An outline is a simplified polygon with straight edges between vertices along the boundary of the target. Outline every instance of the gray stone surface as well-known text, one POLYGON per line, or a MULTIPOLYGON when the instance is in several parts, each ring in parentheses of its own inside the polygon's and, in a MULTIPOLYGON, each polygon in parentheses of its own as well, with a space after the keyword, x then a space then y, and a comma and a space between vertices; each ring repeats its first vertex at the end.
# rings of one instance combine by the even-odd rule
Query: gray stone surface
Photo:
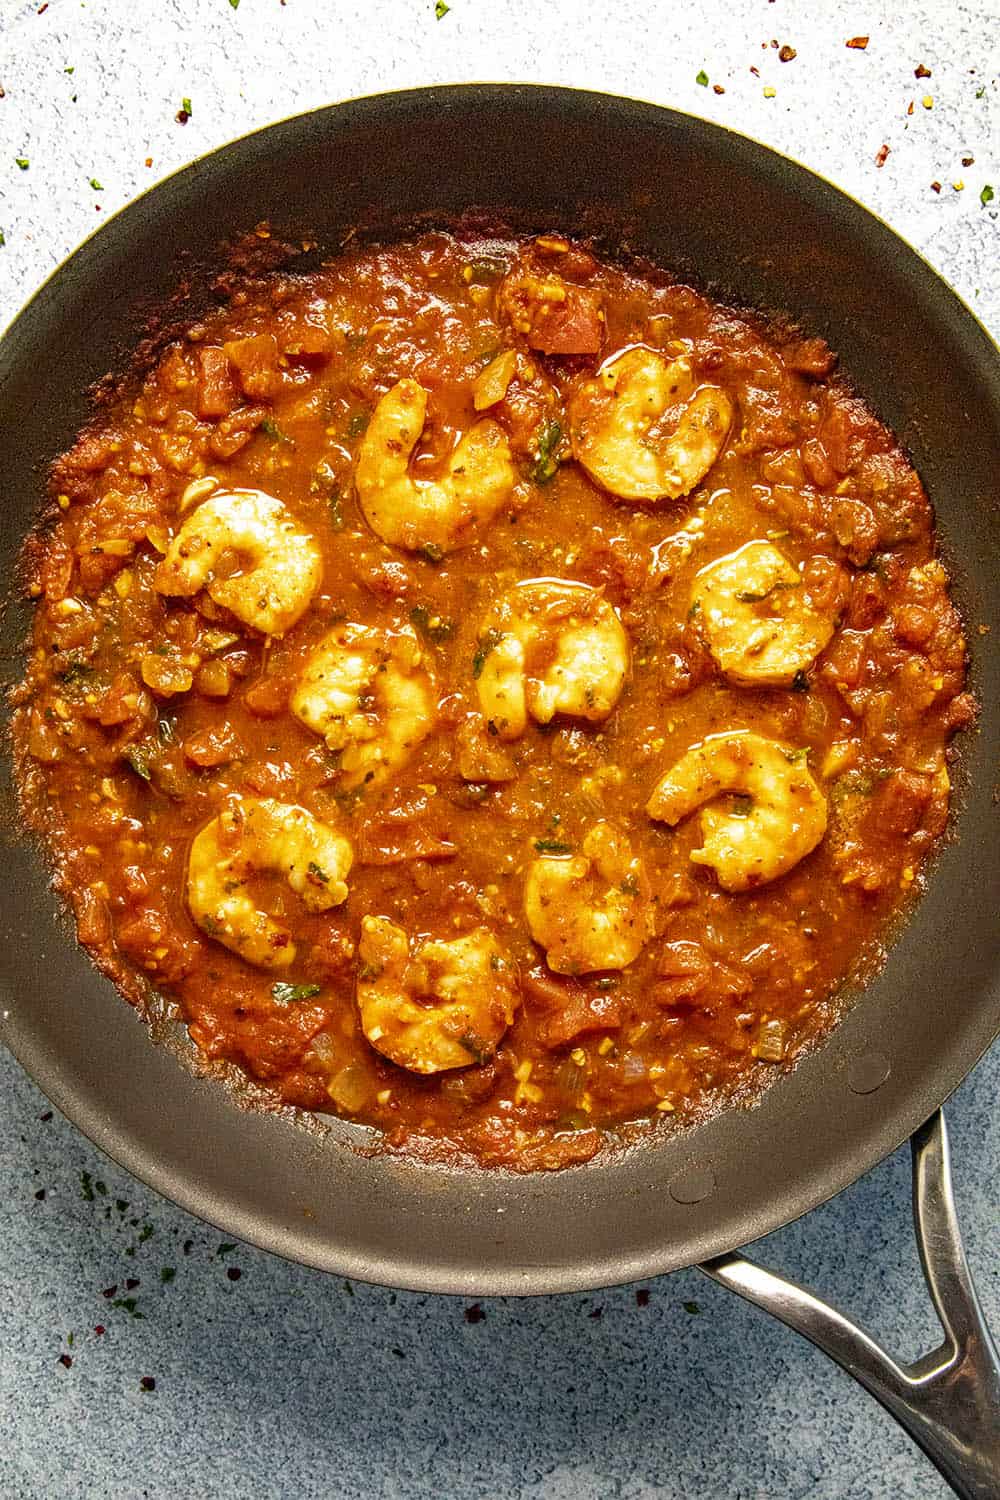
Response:
MULTIPOLYGON (((4 1500, 73 1497, 452 1497, 456 1500, 676 1500, 698 1495, 718 1500, 930 1500, 947 1492, 933 1470, 874 1404, 811 1348, 690 1271, 654 1282, 642 1307, 633 1288, 555 1299, 482 1302, 480 1321, 459 1301, 353 1286, 236 1246, 146 1190, 92 1150, 5 1057, 0 1066, 0 1493, 4 1500)), ((709 116, 781 149, 848 188, 924 250, 996 334, 1000 327, 997 215, 978 201, 984 183, 999 188, 996 6, 989 0, 896 7, 890 21, 872 3, 711 0, 699 6, 558 4, 555 0, 457 0, 439 22, 431 0, 342 4, 327 0, 176 0, 0 0, 0 324, 12 315, 62 257, 124 201, 202 151, 290 112, 382 88, 483 78, 561 82, 634 94, 709 116), (796 59, 781 64, 770 39, 796 47, 796 59), (846 49, 847 37, 870 34, 867 51, 846 49), (174 120, 185 96, 193 106, 186 126, 174 120), (873 159, 883 142, 892 147, 883 169, 873 159)), ((908 1227, 908 1166, 901 1152, 837 1200, 757 1247, 762 1258, 826 1290, 906 1356, 935 1339, 908 1227)), ((968 1250, 988 1313, 1000 1327, 997 1224, 999 1057, 978 1067, 948 1108, 968 1250)))

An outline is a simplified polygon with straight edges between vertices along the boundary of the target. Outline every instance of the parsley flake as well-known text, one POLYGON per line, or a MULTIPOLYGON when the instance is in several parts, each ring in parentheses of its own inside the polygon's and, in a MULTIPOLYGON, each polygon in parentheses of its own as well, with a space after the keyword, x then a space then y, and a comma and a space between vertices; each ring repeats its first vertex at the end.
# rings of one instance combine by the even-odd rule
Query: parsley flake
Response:
POLYGON ((89 184, 92 189, 97 192, 104 191, 103 186, 96 177, 91 177, 89 180, 89 184))
POLYGON ((537 839, 534 845, 536 851, 543 854, 564 855, 572 853, 574 847, 565 841, 554 839, 537 839))
POLYGON ((503 633, 495 629, 489 629, 480 637, 477 648, 472 661, 472 675, 474 680, 478 680, 482 673, 486 660, 490 654, 503 638, 503 633))
POLYGON ((321 986, 313 983, 295 984, 282 981, 278 981, 272 985, 271 992, 273 998, 277 1003, 282 1005, 311 998, 320 993, 321 986))
POLYGON ((550 420, 543 425, 537 440, 538 456, 531 472, 532 479, 538 484, 545 485, 554 477, 559 465, 556 452, 563 436, 562 426, 558 421, 550 420))
POLYGON ((435 19, 440 22, 450 11, 450 6, 443 0, 436 0, 434 9, 435 19))
POLYGON ((989 203, 993 202, 995 195, 992 185, 987 184, 983 186, 980 195, 980 199, 981 205, 985 208, 989 203))
POLYGON ((18 157, 14 159, 17 166, 21 171, 26 171, 29 169, 30 163, 29 159, 25 157, 18 157))
POLYGON ((706 88, 710 80, 708 75, 703 69, 698 72, 695 80, 698 85, 706 88))

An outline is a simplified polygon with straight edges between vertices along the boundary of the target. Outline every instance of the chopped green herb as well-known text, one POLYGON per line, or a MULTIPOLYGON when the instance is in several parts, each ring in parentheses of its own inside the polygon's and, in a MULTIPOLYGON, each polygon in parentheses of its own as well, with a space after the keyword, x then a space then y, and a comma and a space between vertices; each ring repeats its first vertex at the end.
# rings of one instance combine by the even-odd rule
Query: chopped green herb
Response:
POLYGON ((29 169, 30 163, 29 159, 24 157, 15 157, 15 163, 21 171, 26 171, 29 169))
POLYGON ((639 885, 637 877, 633 874, 628 874, 621 882, 620 890, 624 894, 631 896, 637 895, 639 890, 639 885))
POLYGON ((807 747, 791 749, 784 749, 783 753, 786 759, 791 765, 806 760, 809 752, 807 747))
POLYGON ((701 602, 699 599, 695 599, 692 603, 688 611, 687 618, 689 620, 694 620, 701 612, 701 602))
POLYGON ((794 674, 791 686, 792 691, 800 693, 809 692, 809 680, 805 671, 801 669, 794 674))
POLYGON ((124 753, 124 758, 135 773, 148 783, 151 779, 151 770, 148 760, 142 750, 136 746, 131 746, 124 753))
POLYGON ((478 680, 482 673, 487 657, 503 638, 503 632, 490 628, 479 639, 472 663, 472 675, 474 680, 478 680))
POLYGON ((980 99, 984 97, 986 93, 986 85, 982 85, 976 90, 975 97, 976 99, 980 99))
POLYGON ((555 455, 563 435, 561 424, 555 420, 550 420, 543 425, 538 440, 538 456, 531 473, 532 480, 541 485, 548 483, 554 476, 558 468, 558 460, 555 455))
POLYGON ((421 545, 418 549, 419 554, 427 561, 436 566, 443 560, 444 554, 444 549, 438 544, 434 542, 428 542, 421 545))
POLYGON ((163 1267, 160 1271, 160 1279, 163 1284, 167 1284, 173 1281, 176 1275, 176 1269, 173 1267, 163 1267))
POLYGON ((4 231, 0 230, 0 248, 4 247, 6 243, 4 231))
POLYGON ((94 191, 99 192, 103 191, 103 185, 94 177, 89 178, 89 184, 94 191))
POLYGON ((75 68, 72 66, 68 66, 63 69, 65 74, 70 75, 74 74, 75 68))
POLYGON ((94 669, 80 658, 72 658, 58 674, 60 680, 66 684, 72 684, 86 679, 94 675, 94 669))
POLYGON ((158 735, 161 741, 165 744, 173 743, 175 740, 175 721, 167 717, 162 717, 158 720, 157 729, 158 735))
POLYGON ((261 422, 261 431, 274 441, 294 446, 294 442, 280 427, 270 415, 261 422))
POLYGON ((67 1346, 71 1349, 74 1345, 74 1334, 72 1331, 67 1334, 67 1340, 66 1338, 67 1346))
POLYGON ((216 1253, 218 1257, 224 1257, 236 1249, 237 1245, 233 1243, 222 1242, 218 1247, 216 1253))
POLYGON ((80 1173, 81 1193, 81 1197, 86 1201, 94 1201, 93 1180, 91 1173, 85 1170, 80 1173))
POLYGON ((793 583, 778 580, 765 590, 761 592, 747 591, 738 591, 735 596, 740 602, 760 602, 765 600, 774 593, 796 587, 793 583))
POLYGON ((734 794, 732 798, 732 803, 730 809, 732 815, 740 817, 744 817, 749 816, 753 809, 754 802, 752 796, 745 794, 734 794))
POLYGON ((410 619, 421 635, 430 641, 437 644, 449 640, 456 630, 455 622, 431 613, 427 606, 417 605, 410 612, 410 619))
MULTIPOLYGON (((498 257, 483 256, 475 258, 469 262, 470 282, 477 284, 487 284, 502 278, 506 273, 508 267, 506 261, 498 257)), ((494 357, 497 351, 495 347, 489 350, 486 355, 487 362, 494 357)))
POLYGON ((138 1243, 142 1244, 152 1237, 154 1230, 152 1224, 145 1223, 138 1237, 138 1243))
POLYGON ((137 1311, 137 1300, 133 1297, 130 1296, 122 1298, 112 1299, 111 1306, 115 1308, 120 1308, 128 1312, 132 1318, 142 1319, 144 1315, 137 1311))
POLYGON ((459 1039, 459 1045, 481 1066, 490 1060, 493 1055, 493 1050, 490 1045, 475 1033, 470 1031, 462 1035, 459 1039))
POLYGON ((449 5, 445 3, 445 0, 436 0, 434 9, 435 19, 439 21, 443 19, 448 14, 450 9, 449 5))
POLYGON ((319 865, 312 861, 307 864, 307 872, 312 876, 325 884, 329 882, 330 877, 319 865))
POLYGON ((696 76, 695 82, 699 85, 707 88, 709 81, 709 76, 704 70, 700 70, 696 76))
POLYGON ((229 0, 230 7, 235 11, 239 8, 240 0, 229 0))
POLYGON ((193 113, 192 104, 190 98, 184 97, 181 102, 181 110, 190 117, 193 113))
POLYGON ((366 431, 370 421, 370 413, 364 410, 358 410, 351 414, 346 426, 346 435, 350 440, 359 437, 366 431))
POLYGON ((573 846, 563 841, 554 839, 540 839, 535 841, 534 846, 537 852, 545 854, 555 854, 560 855, 572 853, 573 846))
POLYGON ((697 1315, 701 1313, 702 1309, 698 1302, 692 1300, 683 1302, 682 1306, 687 1313, 691 1315, 697 1315))
POLYGON ((300 984, 278 981, 272 985, 271 992, 272 996, 277 1003, 282 1004, 306 1000, 320 993, 321 985, 309 983, 300 984))
POLYGON ((987 184, 983 186, 980 195, 981 206, 985 207, 994 200, 994 190, 991 185, 987 184))

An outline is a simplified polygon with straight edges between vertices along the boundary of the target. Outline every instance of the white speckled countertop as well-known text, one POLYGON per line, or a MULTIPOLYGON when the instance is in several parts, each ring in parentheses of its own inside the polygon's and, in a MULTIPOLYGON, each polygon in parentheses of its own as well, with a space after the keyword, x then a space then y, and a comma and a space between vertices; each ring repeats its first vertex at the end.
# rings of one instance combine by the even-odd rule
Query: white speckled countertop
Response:
MULTIPOLYGON (((175 1496, 510 1500, 752 1500, 930 1500, 948 1491, 926 1461, 867 1397, 811 1348, 690 1271, 635 1289, 523 1302, 498 1299, 477 1305, 350 1285, 234 1245, 126 1177, 59 1118, 9 1058, 0 1059, 0 1324, 0 1494, 7 1500, 175 1496)), ((869 204, 930 258, 995 335, 1000 331, 1000 32, 994 0, 924 0, 886 16, 866 0, 709 0, 697 6, 543 0, 455 0, 439 20, 432 0, 29 0, 0 0, 0 320, 4 325, 65 255, 124 201, 202 152, 286 114, 379 89, 480 79, 564 83, 645 97, 729 124, 801 160, 869 204)), ((757 1247, 758 1256, 834 1296, 906 1358, 935 1340, 908 1224, 908 1164, 902 1152, 832 1203, 757 1247)), ((997 1223, 1000 1058, 994 1051, 949 1104, 960 1211, 985 1310, 1000 1329, 997 1223)))

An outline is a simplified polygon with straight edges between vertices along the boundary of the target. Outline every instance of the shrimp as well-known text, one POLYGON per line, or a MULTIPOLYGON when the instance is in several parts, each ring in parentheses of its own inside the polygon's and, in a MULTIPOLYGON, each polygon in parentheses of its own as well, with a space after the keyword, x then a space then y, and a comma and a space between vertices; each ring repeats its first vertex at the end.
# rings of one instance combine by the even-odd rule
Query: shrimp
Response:
POLYGON ((548 725, 558 713, 597 722, 608 717, 620 697, 629 667, 628 638, 614 608, 605 600, 600 589, 569 580, 539 579, 519 583, 502 598, 483 622, 473 668, 482 712, 500 739, 513 740, 523 733, 529 716, 539 723, 548 725))
POLYGON ((653 931, 650 885, 641 861, 633 855, 627 840, 604 821, 596 823, 583 838, 580 854, 544 854, 529 866, 524 893, 524 908, 531 935, 546 951, 547 964, 555 973, 572 974, 624 969, 636 958, 653 931))
POLYGON ((696 386, 689 363, 683 357, 668 363, 658 352, 637 346, 611 357, 596 375, 579 388, 570 405, 572 453, 596 483, 622 499, 651 502, 684 497, 703 479, 718 457, 733 421, 734 403, 718 386, 696 386), (656 434, 655 426, 669 408, 684 403, 676 428, 668 437, 656 434))
POLYGON ((520 1002, 516 968, 503 952, 491 931, 482 926, 451 940, 422 939, 412 944, 405 930, 385 917, 364 916, 361 926, 357 999, 363 1032, 373 1047, 396 1064, 416 1073, 429 1074, 488 1062, 513 1019, 520 1002))
POLYGON ((703 568, 695 578, 691 593, 691 615, 698 620, 713 658, 727 677, 742 685, 786 686, 818 656, 833 635, 834 619, 814 609, 806 598, 800 574, 779 550, 766 541, 753 541, 703 568))
POLYGON ((435 694, 415 632, 408 627, 392 630, 346 622, 328 633, 309 657, 290 700, 291 712, 308 728, 324 738, 330 750, 342 752, 340 762, 344 787, 351 788, 381 780, 406 762, 416 747, 429 735, 436 720, 435 694))
POLYGON ((204 587, 214 602, 230 610, 239 620, 267 635, 283 635, 303 616, 322 579, 321 555, 314 538, 301 529, 282 502, 258 490, 219 491, 201 503, 182 524, 157 569, 153 584, 160 593, 189 597, 204 587))
POLYGON ((354 856, 349 841, 301 807, 272 799, 243 798, 226 807, 196 835, 189 854, 187 874, 187 902, 193 920, 203 931, 254 965, 267 969, 286 969, 294 960, 297 950, 286 928, 257 907, 245 886, 252 875, 268 872, 281 875, 310 912, 322 912, 342 903, 348 895, 347 878, 354 856))
POLYGON ((701 812, 702 847, 691 851, 691 862, 713 867, 724 890, 738 892, 752 889, 784 875, 817 846, 826 831, 827 804, 805 763, 806 751, 789 748, 745 729, 714 735, 688 750, 657 784, 646 806, 649 817, 674 825, 705 802, 701 812), (750 798, 749 806, 720 807, 711 802, 728 791, 750 798))
POLYGON ((489 418, 477 422, 465 433, 450 457, 444 477, 436 481, 419 483, 409 473, 409 460, 421 434, 426 417, 427 393, 414 379, 402 379, 380 399, 360 446, 354 477, 358 498, 368 524, 385 542, 410 550, 433 550, 440 554, 470 543, 476 527, 490 521, 514 490, 515 474, 508 442, 501 428, 489 418))

